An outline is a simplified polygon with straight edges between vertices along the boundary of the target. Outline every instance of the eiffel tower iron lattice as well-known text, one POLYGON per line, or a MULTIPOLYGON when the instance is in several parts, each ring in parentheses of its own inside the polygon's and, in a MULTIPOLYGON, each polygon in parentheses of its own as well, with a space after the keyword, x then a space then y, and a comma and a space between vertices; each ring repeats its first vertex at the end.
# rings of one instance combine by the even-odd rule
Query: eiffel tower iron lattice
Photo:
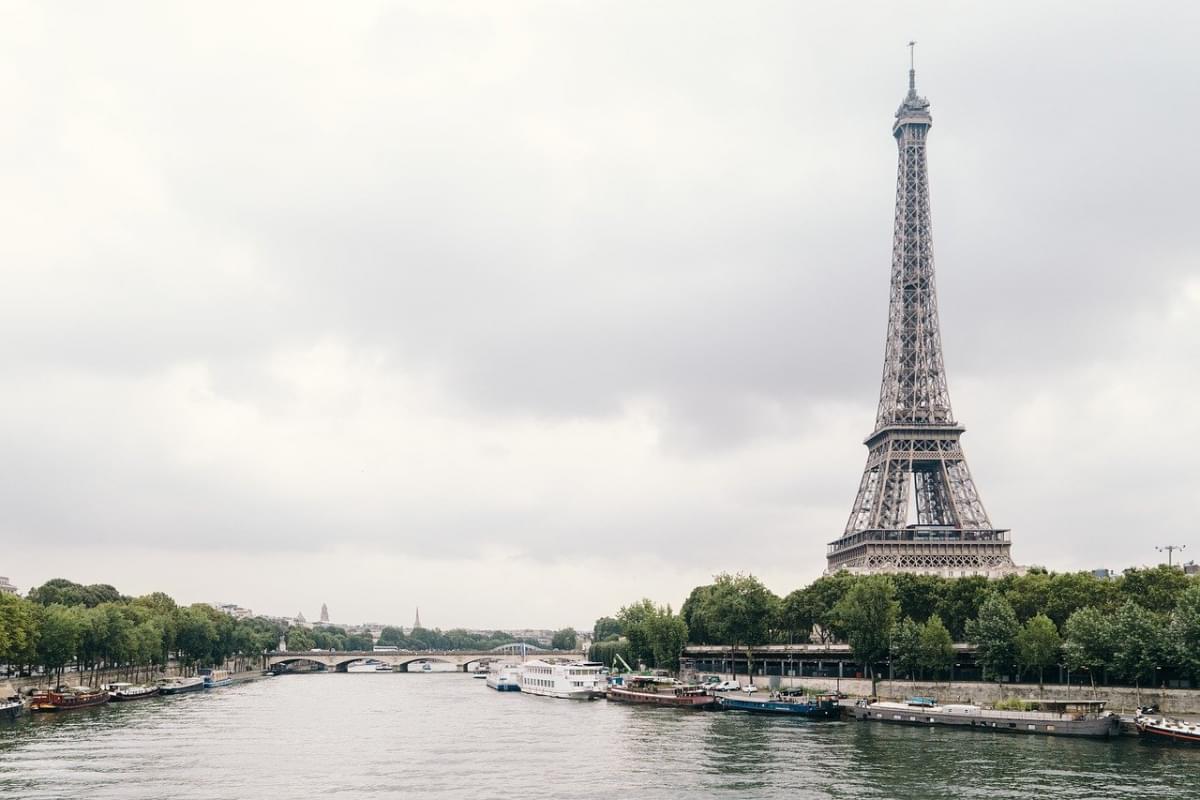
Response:
POLYGON ((914 69, 910 69, 908 93, 896 114, 893 133, 898 145, 898 169, 888 326, 883 373, 875 431, 864 441, 870 452, 844 534, 827 548, 827 573, 846 568, 854 572, 911 572, 950 575, 980 574, 999 576, 1016 570, 1010 556, 1009 530, 993 527, 974 484, 958 439, 965 429, 955 421, 951 408, 943 361, 935 288, 926 146, 932 121, 927 100, 916 93, 914 69), (915 523, 908 523, 910 508, 915 505, 915 523))

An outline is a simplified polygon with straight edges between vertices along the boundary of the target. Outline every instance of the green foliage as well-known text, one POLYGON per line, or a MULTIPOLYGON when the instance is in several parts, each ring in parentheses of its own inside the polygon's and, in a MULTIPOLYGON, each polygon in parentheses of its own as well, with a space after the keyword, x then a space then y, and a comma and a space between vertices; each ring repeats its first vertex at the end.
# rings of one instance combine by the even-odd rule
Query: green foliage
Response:
POLYGON ((1181 595, 1170 621, 1170 641, 1175 651, 1168 660, 1180 665, 1196 680, 1200 680, 1200 580, 1193 579, 1190 585, 1181 595))
POLYGON ((951 634, 938 615, 933 613, 921 627, 919 649, 919 665, 923 671, 928 670, 936 677, 940 673, 949 669, 953 665, 955 656, 951 634))
POLYGON ((900 613, 914 620, 927 620, 935 614, 941 603, 947 582, 939 576, 901 573, 891 576, 896 589, 896 598, 900 605, 900 613))
POLYGON ((1116 632, 1114 622, 1109 615, 1094 607, 1087 607, 1078 610, 1069 617, 1064 627, 1065 638, 1063 652, 1067 668, 1074 671, 1086 670, 1094 688, 1096 681, 1096 676, 1112 664, 1116 645, 1116 632))
POLYGON ((894 628, 891 639, 891 657, 894 668, 901 674, 915 679, 921 662, 920 655, 921 633, 922 627, 906 615, 894 628))
POLYGON ((991 593, 980 606, 978 617, 967 622, 967 636, 977 647, 977 661, 986 673, 998 679, 1016 664, 1016 639, 1020 626, 1012 607, 999 593, 991 593))
POLYGON ((968 636, 967 631, 968 623, 977 618, 981 607, 986 598, 996 589, 987 579, 981 576, 969 576, 946 582, 937 610, 938 614, 942 619, 956 641, 960 641, 968 636))
POLYGON ((1003 698, 997 701, 992 704, 993 709, 1007 711, 1030 711, 1035 710, 1036 704, 1018 698, 1012 697, 1010 698, 1003 698))
POLYGON ((37 614, 40 609, 25 599, 9 594, 0 594, 0 664, 28 664, 36 660, 35 646, 38 640, 37 614))
POLYGON ((1173 611, 1190 583, 1188 578, 1179 568, 1160 565, 1152 568, 1125 570, 1118 585, 1122 598, 1135 603, 1148 611, 1164 615, 1173 611))
POLYGON ((30 601, 43 606, 57 604, 69 607, 78 606, 94 607, 104 603, 128 601, 113 586, 105 584, 81 585, 62 578, 56 578, 48 581, 43 585, 30 590, 27 597, 30 601))
POLYGON ((592 639, 596 642, 606 641, 615 636, 619 637, 621 633, 620 625, 616 619, 607 616, 597 619, 594 625, 592 639))
POLYGON ((678 668, 679 654, 687 642, 687 626, 681 617, 673 613, 670 606, 657 606, 650 600, 644 599, 636 603, 623 607, 616 617, 626 637, 622 642, 627 643, 630 664, 643 663, 652 667, 674 670, 678 668))
POLYGON ((703 628, 719 641, 736 646, 744 644, 752 645, 766 643, 778 599, 753 575, 723 573, 717 576, 705 594, 696 613, 703 628))
POLYGON ((688 629, 689 642, 695 644, 715 643, 715 638, 704 625, 701 610, 705 600, 712 589, 712 585, 702 585, 694 588, 684 602, 680 609, 680 615, 688 629))
POLYGON ((872 692, 877 679, 874 664, 887 658, 890 648, 890 636, 899 611, 899 604, 895 598, 895 587, 889 576, 874 575, 863 578, 856 582, 834 608, 832 614, 838 629, 844 632, 854 657, 868 669, 872 677, 872 692))
POLYGON ((1118 675, 1139 685, 1146 679, 1153 680, 1155 669, 1168 654, 1168 642, 1163 634, 1164 627, 1159 616, 1130 600, 1121 606, 1116 615, 1114 626, 1114 647, 1112 666, 1118 675))
POLYGON ((1044 614, 1039 614, 1027 620, 1018 633, 1016 639, 1016 646, 1019 663, 1023 669, 1038 669, 1039 686, 1043 684, 1045 668, 1056 664, 1061 653, 1062 643, 1058 630, 1053 621, 1044 614))
POLYGON ((556 631, 553 635, 551 643, 552 648, 558 650, 570 651, 576 648, 578 641, 577 633, 574 628, 569 627, 556 631))
POLYGON ((806 613, 812 617, 819 638, 822 644, 828 643, 839 636, 834 610, 837 605, 859 579, 844 570, 833 575, 823 576, 801 590, 806 613))
POLYGON ((616 659, 618 654, 628 663, 632 665, 634 660, 628 639, 610 640, 597 641, 589 648, 588 655, 589 660, 603 663, 611 669, 622 669, 616 659))

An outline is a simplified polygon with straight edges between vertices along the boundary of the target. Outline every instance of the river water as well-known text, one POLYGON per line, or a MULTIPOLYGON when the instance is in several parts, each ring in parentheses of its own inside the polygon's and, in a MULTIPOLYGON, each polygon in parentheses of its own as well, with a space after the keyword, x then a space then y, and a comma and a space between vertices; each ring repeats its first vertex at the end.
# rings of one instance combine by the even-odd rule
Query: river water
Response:
POLYGON ((0 799, 46 798, 211 800, 280 797, 361 798, 743 798, 1200 798, 1200 749, 1155 745, 1133 739, 1089 741, 849 722, 814 722, 747 715, 622 706, 601 701, 583 703, 492 691, 466 674, 293 674, 196 694, 167 697, 0 723, 0 799))

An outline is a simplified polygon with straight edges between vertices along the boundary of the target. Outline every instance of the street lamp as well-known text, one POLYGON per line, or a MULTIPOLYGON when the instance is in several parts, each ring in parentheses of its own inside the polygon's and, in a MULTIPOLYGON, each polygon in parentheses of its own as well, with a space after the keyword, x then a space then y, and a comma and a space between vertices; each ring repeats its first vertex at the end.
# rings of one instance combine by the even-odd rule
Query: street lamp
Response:
POLYGON ((1159 552, 1168 552, 1168 565, 1170 568, 1173 564, 1173 552, 1177 550, 1183 551, 1182 550, 1186 549, 1187 544, 1179 545, 1170 544, 1163 546, 1156 546, 1156 550, 1159 552))

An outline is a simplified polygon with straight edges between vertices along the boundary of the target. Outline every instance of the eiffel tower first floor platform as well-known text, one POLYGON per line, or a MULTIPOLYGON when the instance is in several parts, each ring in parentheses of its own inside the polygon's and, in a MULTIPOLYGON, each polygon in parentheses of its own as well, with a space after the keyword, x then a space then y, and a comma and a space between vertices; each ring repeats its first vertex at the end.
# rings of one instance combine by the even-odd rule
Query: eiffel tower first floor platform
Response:
POLYGON ((1009 531, 1000 529, 968 530, 938 526, 913 525, 898 529, 869 529, 848 534, 828 546, 826 575, 846 570, 854 574, 905 573, 939 575, 945 577, 963 577, 974 575, 996 578, 1024 572, 1011 561, 1009 531))

